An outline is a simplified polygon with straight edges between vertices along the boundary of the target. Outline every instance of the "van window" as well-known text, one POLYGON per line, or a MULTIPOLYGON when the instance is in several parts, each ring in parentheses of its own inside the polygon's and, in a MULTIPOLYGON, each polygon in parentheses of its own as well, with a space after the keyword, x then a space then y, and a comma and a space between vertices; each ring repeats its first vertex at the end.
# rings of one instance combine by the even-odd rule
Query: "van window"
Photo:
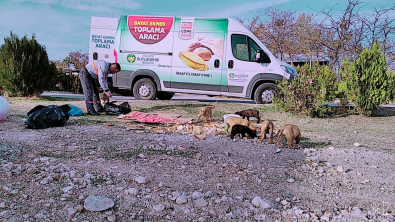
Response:
POLYGON ((248 50, 247 40, 245 35, 237 35, 235 34, 231 36, 232 48, 232 52, 235 58, 245 61, 249 61, 248 50))
POLYGON ((260 48, 256 42, 255 44, 255 41, 248 37, 249 44, 249 48, 250 61, 256 61, 256 56, 257 50, 261 49, 260 48))
POLYGON ((234 56, 234 57, 240 60, 245 61, 251 61, 255 62, 256 53, 258 49, 260 49, 259 45, 253 40, 249 37, 245 35, 235 34, 231 35, 232 52, 234 56))

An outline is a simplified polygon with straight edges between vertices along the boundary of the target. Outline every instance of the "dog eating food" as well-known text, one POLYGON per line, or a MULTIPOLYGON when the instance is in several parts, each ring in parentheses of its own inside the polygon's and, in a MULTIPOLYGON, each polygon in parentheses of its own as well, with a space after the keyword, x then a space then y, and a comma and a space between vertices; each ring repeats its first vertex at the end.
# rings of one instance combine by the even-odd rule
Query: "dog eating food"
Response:
POLYGON ((240 111, 234 113, 243 117, 243 120, 246 116, 247 118, 248 122, 250 117, 255 117, 257 119, 257 123, 261 122, 260 121, 259 111, 258 110, 250 109, 247 109, 245 110, 240 111))
POLYGON ((248 134, 251 138, 255 138, 256 136, 256 132, 248 127, 243 125, 235 124, 237 125, 233 125, 231 132, 230 138, 233 139, 234 139, 235 135, 239 134, 239 132, 242 136, 243 139, 246 135, 244 134, 248 134))
POLYGON ((200 119, 203 115, 205 118, 205 123, 207 123, 207 121, 209 118, 211 123, 212 121, 212 109, 216 108, 213 106, 205 106, 207 107, 202 107, 200 110, 199 114, 197 118, 196 123, 199 122, 200 119))
POLYGON ((281 140, 283 136, 285 136, 287 140, 287 144, 289 148, 293 149, 294 144, 293 141, 294 138, 297 145, 300 142, 301 138, 301 134, 299 129, 296 125, 290 124, 285 124, 278 132, 278 137, 276 142, 276 146, 280 148, 281 146, 281 140))
POLYGON ((100 99, 103 104, 103 105, 107 103, 109 103, 109 98, 106 93, 99 93, 99 95, 100 99))
POLYGON ((226 127, 226 129, 225 130, 227 135, 229 135, 229 131, 228 133, 229 128, 232 129, 234 125, 243 125, 248 127, 256 133, 257 130, 256 129, 253 125, 252 123, 247 120, 238 117, 230 116, 228 117, 227 117, 225 121, 226 127))
POLYGON ((266 139, 266 134, 269 134, 269 143, 271 144, 275 143, 273 141, 273 136, 274 124, 268 119, 266 119, 262 124, 260 128, 261 134, 260 142, 261 141, 263 141, 263 139, 266 139))

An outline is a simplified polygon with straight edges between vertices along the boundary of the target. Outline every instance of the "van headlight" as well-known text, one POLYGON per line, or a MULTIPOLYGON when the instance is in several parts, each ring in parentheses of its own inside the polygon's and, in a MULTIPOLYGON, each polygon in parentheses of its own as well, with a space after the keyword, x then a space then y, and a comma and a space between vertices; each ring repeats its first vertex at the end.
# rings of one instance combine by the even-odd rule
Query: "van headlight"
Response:
POLYGON ((291 78, 295 78, 294 77, 296 74, 296 70, 292 67, 290 66, 280 65, 281 67, 285 72, 287 79, 291 78))

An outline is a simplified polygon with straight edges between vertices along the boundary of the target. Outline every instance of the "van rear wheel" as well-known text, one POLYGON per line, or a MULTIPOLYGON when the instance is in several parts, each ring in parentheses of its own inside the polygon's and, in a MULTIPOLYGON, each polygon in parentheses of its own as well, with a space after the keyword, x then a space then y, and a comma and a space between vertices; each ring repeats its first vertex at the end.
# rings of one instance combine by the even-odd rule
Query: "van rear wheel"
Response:
POLYGON ((258 104, 263 104, 272 103, 275 97, 278 97, 279 93, 278 92, 275 84, 271 83, 262 83, 256 90, 254 96, 254 101, 258 104))
POLYGON ((146 78, 142 78, 135 83, 133 87, 133 94, 136 100, 155 100, 157 91, 156 88, 155 84, 153 83, 151 79, 146 78))
POLYGON ((173 97, 175 93, 169 92, 165 92, 159 91, 161 92, 157 92, 157 98, 160 100, 169 100, 173 97))

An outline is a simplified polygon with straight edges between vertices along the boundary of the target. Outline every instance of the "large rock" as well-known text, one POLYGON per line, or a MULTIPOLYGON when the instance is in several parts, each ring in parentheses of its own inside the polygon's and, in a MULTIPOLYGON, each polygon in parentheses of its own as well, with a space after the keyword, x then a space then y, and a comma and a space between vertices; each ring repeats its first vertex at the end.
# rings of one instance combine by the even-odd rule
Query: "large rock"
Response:
POLYGON ((165 208, 166 207, 162 204, 156 204, 158 205, 153 205, 153 207, 154 211, 159 212, 163 211, 165 208))
POLYGON ((271 204, 267 202, 266 202, 259 197, 255 197, 252 201, 252 205, 255 207, 263 209, 266 209, 271 207, 271 204))
POLYGON ((195 200, 195 205, 198 207, 206 207, 208 205, 207 201, 202 198, 195 200))
POLYGON ((93 196, 90 196, 85 199, 84 208, 89 211, 103 211, 113 207, 114 206, 114 202, 110 199, 105 197, 100 196, 96 196, 92 195, 93 196))
POLYGON ((138 189, 136 188, 131 188, 126 190, 123 192, 127 195, 132 195, 136 196, 138 193, 138 189))
POLYGON ((188 202, 187 197, 185 195, 181 195, 176 199, 176 203, 179 204, 184 204, 188 202))
POLYGON ((139 177, 135 178, 135 181, 140 184, 145 184, 149 182, 149 180, 145 177, 141 176, 137 176, 139 177))
POLYGON ((366 219, 363 212, 357 207, 353 207, 353 208, 350 213, 350 217, 351 216, 354 218, 362 219, 366 219))

